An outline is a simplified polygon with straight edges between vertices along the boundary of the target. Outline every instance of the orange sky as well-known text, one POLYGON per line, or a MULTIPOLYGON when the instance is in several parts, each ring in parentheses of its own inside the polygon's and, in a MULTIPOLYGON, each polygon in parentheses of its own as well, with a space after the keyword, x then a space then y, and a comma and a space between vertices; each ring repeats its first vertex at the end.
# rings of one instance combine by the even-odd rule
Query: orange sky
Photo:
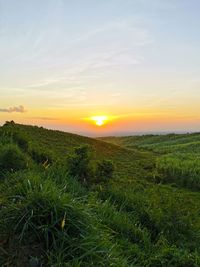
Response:
POLYGON ((57 129, 89 135, 130 134, 134 132, 153 132, 200 131, 200 55, 199 51, 200 43, 200 37, 199 33, 200 21, 199 11, 200 5, 199 1, 160 0, 122 1, 111 0, 93 1, 79 1, 79 5, 72 1, 22 1, 2 1, 1 6, 0 43, 0 123, 2 124, 7 120, 13 120, 20 123, 40 125, 49 128, 57 129), (104 126, 98 127, 90 120, 85 119, 94 116, 107 116, 111 118, 104 126))
POLYGON ((42 110, 35 109, 21 113, 16 113, 12 112, 8 113, 1 113, 5 116, 0 117, 0 123, 3 124, 5 120, 13 120, 20 123, 36 125, 40 125, 49 128, 56 129, 88 135, 95 136, 118 134, 129 134, 137 132, 159 132, 190 131, 198 131, 199 127, 200 115, 194 111, 186 114, 185 113, 172 110, 171 112, 168 111, 164 112, 163 110, 151 112, 145 111, 141 112, 137 111, 133 113, 116 113, 110 111, 106 113, 97 113, 84 110, 77 110, 51 109, 44 109, 42 110), (108 119, 103 126, 97 126, 91 118, 91 116, 106 115, 108 119))

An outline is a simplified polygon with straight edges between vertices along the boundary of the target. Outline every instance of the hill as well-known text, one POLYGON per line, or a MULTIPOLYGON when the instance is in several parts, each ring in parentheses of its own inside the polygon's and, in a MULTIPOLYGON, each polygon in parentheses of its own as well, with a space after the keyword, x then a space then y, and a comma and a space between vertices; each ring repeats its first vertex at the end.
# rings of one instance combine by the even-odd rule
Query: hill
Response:
POLYGON ((173 134, 159 135, 145 135, 135 136, 113 137, 107 137, 99 138, 99 140, 107 141, 107 142, 111 143, 124 147, 132 149, 137 148, 142 148, 156 152, 160 152, 167 153, 177 151, 181 151, 186 152, 187 148, 191 152, 194 147, 194 145, 197 149, 198 152, 199 150, 200 137, 200 133, 184 134, 175 134, 171 133, 173 134))
POLYGON ((135 149, 139 149, 141 151, 151 151, 156 158, 156 168, 160 175, 160 181, 166 183, 174 183, 182 187, 186 187, 190 189, 196 190, 200 190, 200 133, 194 133, 192 134, 179 134, 157 135, 136 136, 120 137, 112 137, 102 138, 102 140, 118 145, 122 147, 135 150, 135 149))
POLYGON ((90 147, 92 154, 93 160, 105 159, 109 159, 114 161, 116 166, 116 173, 121 177, 130 175, 135 178, 141 176, 145 175, 142 171, 140 167, 141 163, 145 164, 145 163, 149 164, 150 159, 152 162, 153 158, 152 153, 146 152, 141 152, 137 150, 129 150, 120 146, 109 143, 109 144, 103 141, 91 138, 69 133, 59 131, 55 131, 42 128, 43 127, 20 125, 15 125, 15 129, 17 127, 28 135, 28 139, 33 141, 34 145, 49 151, 57 159, 61 160, 65 160, 66 156, 72 152, 74 148, 81 145, 86 144, 90 147))
MULTIPOLYGON (((1 173, 0 190, 0 262, 1 266, 141 266, 200 266, 200 220, 198 215, 200 211, 200 194, 178 184, 173 184, 169 181, 162 180, 165 175, 157 165, 158 159, 169 155, 169 154, 149 148, 143 147, 144 141, 152 146, 154 137, 130 137, 128 143, 132 146, 127 146, 124 138, 114 138, 114 144, 99 140, 63 132, 49 130, 33 126, 28 126, 9 123, 0 128, 0 169, 1 173), (89 148, 89 153, 78 160, 94 170, 105 160, 111 160, 115 166, 115 170, 111 178, 106 171, 103 176, 94 175, 88 168, 89 175, 86 174, 86 181, 70 172, 69 158, 77 161, 76 148, 85 145, 89 148), (134 144, 134 138, 138 143, 134 144)), ((167 143, 171 141, 170 136, 158 137, 154 139, 164 138, 167 143)), ((198 139, 198 134, 192 137, 198 139)), ((110 137, 108 142, 113 142, 110 137)), ((155 139, 154 145, 158 143, 155 139)))

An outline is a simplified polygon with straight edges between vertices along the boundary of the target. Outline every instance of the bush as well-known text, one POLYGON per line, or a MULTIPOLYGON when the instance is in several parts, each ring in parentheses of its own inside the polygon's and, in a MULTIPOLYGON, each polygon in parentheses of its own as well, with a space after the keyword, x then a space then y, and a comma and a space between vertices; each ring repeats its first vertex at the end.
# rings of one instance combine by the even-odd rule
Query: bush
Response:
POLYGON ((0 150, 0 169, 4 171, 16 171, 21 169, 25 169, 27 167, 28 161, 26 155, 15 145, 11 144, 3 146, 0 150))
POLYGON ((12 136, 13 140, 19 147, 25 151, 29 150, 28 149, 28 139, 25 133, 23 133, 19 131, 14 131, 16 132, 13 132, 12 136))
POLYGON ((3 126, 14 126, 15 124, 16 123, 12 120, 10 121, 6 121, 3 126))
POLYGON ((101 181, 105 181, 113 177, 114 167, 113 162, 109 160, 103 160, 97 163, 96 173, 97 179, 100 179, 101 181))
POLYGON ((29 149, 29 153, 32 158, 36 163, 40 164, 44 164, 45 162, 52 163, 52 155, 50 151, 48 151, 45 149, 38 146, 33 146, 29 149))
POLYGON ((93 175, 91 174, 93 173, 91 164, 91 160, 88 146, 84 145, 76 148, 75 147, 74 154, 72 155, 68 158, 68 162, 69 174, 73 176, 74 177, 76 177, 80 180, 85 182, 91 178, 92 178, 93 175))
POLYGON ((25 131, 24 131, 20 129, 15 126, 14 122, 6 122, 2 128, 1 129, 0 135, 3 141, 3 143, 16 143, 22 150, 27 151, 28 149, 28 137, 25 131))

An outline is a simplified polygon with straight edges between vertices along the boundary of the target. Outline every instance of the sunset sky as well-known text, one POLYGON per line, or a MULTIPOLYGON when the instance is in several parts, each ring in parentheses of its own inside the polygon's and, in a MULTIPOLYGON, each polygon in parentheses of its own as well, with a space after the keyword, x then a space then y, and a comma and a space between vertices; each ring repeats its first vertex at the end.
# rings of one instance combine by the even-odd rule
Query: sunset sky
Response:
POLYGON ((200 0, 71 0, 0 0, 0 122, 1 126, 7 120, 13 120, 19 123, 41 125, 45 127, 83 134, 96 136, 118 134, 129 134, 137 132, 200 131, 200 0), (104 125, 98 126, 92 118, 96 116, 104 116, 108 118, 104 125))

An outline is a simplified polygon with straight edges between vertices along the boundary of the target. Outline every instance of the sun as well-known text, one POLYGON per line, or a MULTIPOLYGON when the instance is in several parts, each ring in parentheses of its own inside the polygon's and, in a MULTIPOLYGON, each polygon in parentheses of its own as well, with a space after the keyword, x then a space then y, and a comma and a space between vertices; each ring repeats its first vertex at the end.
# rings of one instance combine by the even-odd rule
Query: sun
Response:
POLYGON ((92 115, 91 120, 95 122, 94 123, 98 126, 103 126, 106 122, 108 119, 108 117, 106 116, 93 116, 92 115))
POLYGON ((90 123, 90 125, 92 124, 98 127, 103 127, 117 118, 117 116, 112 116, 108 115, 110 116, 104 115, 94 115, 96 116, 92 116, 83 118, 82 119, 90 123))

